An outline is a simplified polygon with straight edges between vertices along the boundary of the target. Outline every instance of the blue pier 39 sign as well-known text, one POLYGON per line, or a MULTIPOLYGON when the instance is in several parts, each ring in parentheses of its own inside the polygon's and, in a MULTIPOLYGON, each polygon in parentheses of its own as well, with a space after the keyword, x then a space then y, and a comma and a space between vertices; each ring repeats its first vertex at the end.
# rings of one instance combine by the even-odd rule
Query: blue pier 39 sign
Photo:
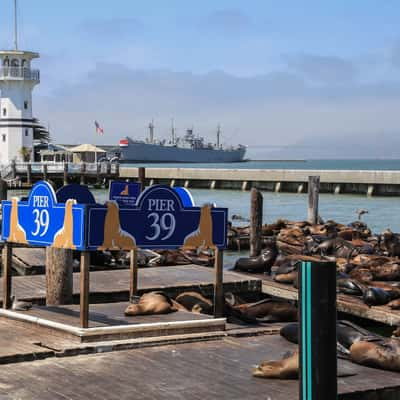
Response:
POLYGON ((227 208, 215 208, 209 204, 202 207, 194 207, 189 192, 181 193, 167 186, 157 185, 148 188, 140 195, 134 208, 120 208, 116 201, 108 201, 105 206, 88 206, 88 220, 87 245, 90 250, 99 249, 122 249, 129 250, 137 247, 148 248, 168 248, 191 247, 226 248, 227 208))
POLYGON ((10 201, 2 201, 2 208, 3 217, 2 228, 2 239, 9 242, 24 244, 43 246, 50 246, 81 250, 85 250, 85 210, 84 206, 76 204, 76 200, 70 199, 63 203, 57 203, 56 195, 52 187, 47 182, 41 181, 34 185, 31 191, 27 201, 18 201, 15 197, 10 201))
POLYGON ((111 199, 103 205, 93 203, 87 188, 81 188, 75 192, 69 186, 57 194, 62 202, 58 203, 53 189, 46 181, 35 184, 31 191, 27 201, 19 201, 15 198, 10 201, 2 201, 3 216, 2 231, 2 240, 14 243, 81 250, 132 250, 138 247, 153 249, 160 248, 225 248, 227 235, 227 209, 214 207, 210 204, 195 208, 190 192, 182 188, 176 189, 160 185, 150 187, 140 194, 135 205, 122 205, 111 199), (77 200, 85 200, 87 204, 78 204, 77 200))

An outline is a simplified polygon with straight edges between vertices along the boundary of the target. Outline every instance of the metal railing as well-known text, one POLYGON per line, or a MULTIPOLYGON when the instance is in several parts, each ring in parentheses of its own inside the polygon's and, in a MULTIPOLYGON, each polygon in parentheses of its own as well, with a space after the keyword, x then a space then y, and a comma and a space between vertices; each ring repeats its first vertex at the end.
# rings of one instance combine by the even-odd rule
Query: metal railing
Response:
POLYGON ((0 79, 13 78, 21 79, 22 80, 30 80, 39 82, 40 80, 40 72, 38 69, 34 69, 22 67, 6 67, 2 66, 4 67, 0 67, 0 79))
MULTIPOLYGON (((61 174, 64 172, 65 164, 67 167, 68 174, 75 174, 79 175, 83 172, 88 175, 105 174, 109 173, 114 174, 118 174, 118 165, 115 163, 104 162, 96 163, 67 163, 61 162, 55 163, 51 162, 47 163, 37 162, 15 162, 15 172, 18 173, 26 174, 28 170, 28 164, 30 166, 32 174, 44 172, 43 171, 45 165, 47 169, 47 173, 52 174, 52 173, 61 174)), ((2 175, 6 173, 8 175, 13 171, 13 164, 1 166, 1 171, 2 175)))

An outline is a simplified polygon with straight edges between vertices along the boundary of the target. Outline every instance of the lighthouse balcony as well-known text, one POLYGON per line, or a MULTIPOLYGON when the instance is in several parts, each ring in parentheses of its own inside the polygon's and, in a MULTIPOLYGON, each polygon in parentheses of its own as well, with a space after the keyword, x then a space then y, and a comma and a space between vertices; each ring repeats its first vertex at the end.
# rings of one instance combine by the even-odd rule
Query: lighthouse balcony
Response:
POLYGON ((0 67, 0 80, 22 80, 33 81, 39 83, 40 81, 40 72, 38 69, 34 69, 22 67, 0 67))

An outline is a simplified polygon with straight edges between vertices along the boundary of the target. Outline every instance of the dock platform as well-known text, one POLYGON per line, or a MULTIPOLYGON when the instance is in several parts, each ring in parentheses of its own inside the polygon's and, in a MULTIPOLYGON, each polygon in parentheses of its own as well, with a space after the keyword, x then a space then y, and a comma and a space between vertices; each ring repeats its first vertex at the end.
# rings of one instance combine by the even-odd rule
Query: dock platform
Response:
MULTIPOLYGON (((237 338, 229 337, 213 341, 185 344, 178 344, 72 357, 53 358, 16 364, 3 365, 0 377, 0 397, 6 399, 54 400, 70 398, 76 400, 93 398, 113 400, 127 399, 158 400, 169 399, 184 400, 188 399, 199 400, 211 399, 248 400, 268 399, 273 400, 298 400, 298 380, 267 380, 252 377, 251 371, 254 366, 264 360, 279 359, 288 351, 296 347, 277 335, 262 336, 237 338)), ((346 400, 366 399, 371 400, 392 400, 398 398, 400 391, 399 373, 377 370, 357 365, 343 360, 339 360, 339 375, 338 379, 339 399, 346 400)))
MULTIPOLYGON (((367 319, 393 326, 400 326, 400 311, 393 310, 386 306, 367 306, 359 297, 348 295, 337 293, 337 310, 341 312, 361 318, 367 319)), ((276 282, 269 276, 261 274, 251 274, 252 277, 258 278, 262 280, 262 293, 281 298, 291 300, 298 300, 298 290, 290 285, 276 282)), ((244 275, 249 276, 250 274, 246 274, 244 275)))
MULTIPOLYGON (((161 290, 173 297, 184 291, 194 290, 199 291, 206 296, 213 296, 214 269, 196 265, 186 265, 184 266, 140 268, 138 272, 138 294, 150 291, 161 290)), ((129 283, 130 271, 126 269, 122 270, 97 271, 90 273, 90 303, 97 303, 127 301, 129 297, 129 283)), ((46 291, 46 275, 34 275, 32 276, 13 276, 13 293, 18 299, 31 301, 37 304, 44 304, 46 291)), ((261 280, 256 277, 247 276, 230 271, 224 271, 224 291, 230 291, 237 294, 261 292, 261 280)), ((79 273, 73 273, 74 300, 79 301, 79 273)), ((0 283, 0 295, 3 287, 0 283)))

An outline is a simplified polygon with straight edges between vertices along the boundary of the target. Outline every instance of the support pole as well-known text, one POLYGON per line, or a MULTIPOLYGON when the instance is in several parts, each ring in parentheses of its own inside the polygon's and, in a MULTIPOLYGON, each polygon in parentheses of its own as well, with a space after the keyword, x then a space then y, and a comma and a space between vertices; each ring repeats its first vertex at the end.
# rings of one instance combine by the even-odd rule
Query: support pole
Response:
POLYGON ((141 185, 141 191, 143 191, 145 187, 145 168, 143 167, 139 167, 138 170, 138 180, 141 185))
POLYGON ((250 210, 250 257, 259 256, 261 252, 261 235, 263 215, 263 197, 260 191, 256 188, 252 188, 250 196, 251 201, 250 210))
POLYGON ((312 224, 318 224, 318 208, 319 198, 320 176, 309 176, 308 189, 308 222, 312 224))
POLYGON ((80 183, 81 185, 85 185, 85 180, 86 168, 86 164, 83 162, 82 161, 80 168, 81 166, 80 171, 80 183))
POLYGON ((334 262, 323 262, 303 262, 300 268, 298 296, 299 300, 299 317, 300 325, 299 342, 300 388, 300 400, 337 400, 337 365, 336 342, 336 266, 334 262))
POLYGON ((7 200, 8 185, 6 181, 0 178, 0 201, 7 200))
POLYGON ((215 259, 214 264, 215 274, 214 297, 214 317, 218 318, 223 316, 224 301, 223 282, 223 250, 216 248, 215 251, 215 259))
POLYGON ((48 180, 48 171, 47 164, 43 164, 42 168, 43 176, 43 180, 46 181, 48 180))
POLYGON ((11 177, 12 179, 16 179, 17 174, 16 167, 16 162, 17 161, 13 160, 11 162, 11 177))
POLYGON ((137 255, 137 251, 138 250, 134 249, 130 251, 130 300, 133 296, 137 295, 138 283, 138 276, 137 255))
POLYGON ((89 280, 90 253, 87 251, 82 251, 80 261, 80 324, 81 328, 89 328, 89 287, 90 289, 89 280))
POLYGON ((32 165, 33 164, 29 163, 27 165, 27 185, 32 185, 32 165))
POLYGON ((46 247, 46 305, 50 305, 73 304, 73 251, 69 249, 63 249, 50 247, 46 247))
POLYGON ((68 183, 68 162, 64 162, 63 169, 63 185, 67 185, 68 183))
POLYGON ((12 277, 11 272, 12 258, 12 245, 9 243, 5 243, 2 253, 2 263, 3 267, 2 271, 3 295, 3 308, 7 309, 11 307, 11 299, 12 277))

